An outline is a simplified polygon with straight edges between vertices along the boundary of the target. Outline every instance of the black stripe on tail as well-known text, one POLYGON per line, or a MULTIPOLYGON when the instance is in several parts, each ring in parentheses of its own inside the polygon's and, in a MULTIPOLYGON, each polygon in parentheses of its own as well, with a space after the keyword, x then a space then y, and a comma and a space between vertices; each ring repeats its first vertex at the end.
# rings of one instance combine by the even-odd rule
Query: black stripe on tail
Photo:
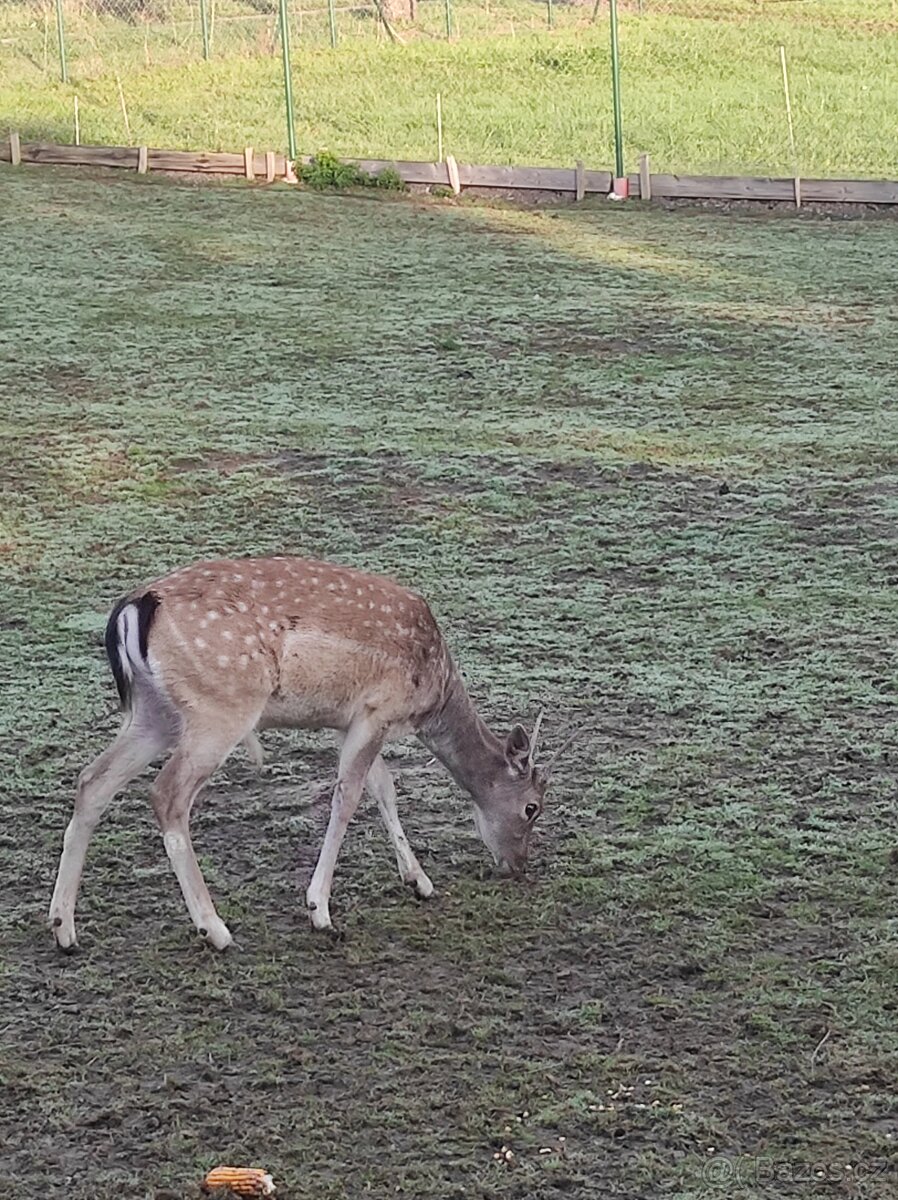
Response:
POLYGON ((107 622, 104 639, 106 652, 123 709, 129 710, 133 680, 126 676, 122 663, 122 652, 124 648, 120 643, 118 627, 119 618, 123 610, 130 605, 136 609, 138 625, 138 644, 141 657, 146 662, 148 647, 148 637, 160 602, 158 596, 150 591, 136 597, 128 597, 121 600, 114 607, 107 622))

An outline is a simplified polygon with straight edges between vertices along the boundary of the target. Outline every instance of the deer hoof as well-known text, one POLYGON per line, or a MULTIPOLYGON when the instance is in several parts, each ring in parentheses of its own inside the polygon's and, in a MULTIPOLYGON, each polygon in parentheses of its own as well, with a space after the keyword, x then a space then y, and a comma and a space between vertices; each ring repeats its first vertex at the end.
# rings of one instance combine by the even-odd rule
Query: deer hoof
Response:
POLYGON ((209 921, 206 926, 198 928, 200 935, 219 951, 225 951, 232 943, 233 939, 227 927, 219 918, 214 921, 209 921))
POLYGON ((404 881, 407 887, 411 889, 419 899, 425 900, 430 898, 434 893, 434 885, 427 876, 423 874, 419 876, 410 878, 404 881))

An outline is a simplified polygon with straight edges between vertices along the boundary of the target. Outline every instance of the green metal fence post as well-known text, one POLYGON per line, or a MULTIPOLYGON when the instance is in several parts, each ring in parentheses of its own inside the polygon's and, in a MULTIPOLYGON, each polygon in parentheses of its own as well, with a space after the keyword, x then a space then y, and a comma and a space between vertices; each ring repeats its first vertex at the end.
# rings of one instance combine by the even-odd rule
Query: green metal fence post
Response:
POLYGON ((62 0, 56 0, 56 11, 58 43, 61 76, 62 82, 68 83, 68 77, 64 28, 62 4, 62 0))
POLYGON ((336 48, 337 44, 337 30, 336 19, 335 0, 328 0, 328 6, 329 28, 331 48, 336 48))
POLYGON ((450 39, 452 35, 452 23, 451 0, 444 0, 445 14, 445 23, 447 39, 450 39))
POLYGON ((292 86, 292 70, 290 53, 288 0, 280 0, 279 7, 279 19, 283 64, 285 103, 285 107, 288 131, 288 146, 290 161, 296 161, 296 144, 292 86))
POLYGON ((546 0, 547 4, 547 24, 549 28, 554 27, 554 9, 553 0, 546 0))
POLYGON ((210 57, 210 47, 209 28, 207 8, 207 0, 200 0, 200 12, 202 33, 203 45, 203 52, 204 60, 208 61, 210 57))
POLYGON ((620 72, 617 11, 617 0, 609 0, 613 105, 614 132, 615 146, 615 177, 620 180, 624 175, 623 136, 621 101, 620 72))

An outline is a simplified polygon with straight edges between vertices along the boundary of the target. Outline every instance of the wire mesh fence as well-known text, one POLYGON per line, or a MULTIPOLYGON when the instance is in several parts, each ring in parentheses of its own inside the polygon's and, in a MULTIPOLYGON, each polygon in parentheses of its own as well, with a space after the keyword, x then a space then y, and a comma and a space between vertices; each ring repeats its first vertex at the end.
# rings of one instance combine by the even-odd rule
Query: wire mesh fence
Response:
MULTIPOLYGON (((608 0, 223 0, 0 0, 0 124, 17 129, 25 139, 151 145, 188 149, 286 148, 281 23, 286 14, 292 58, 296 138, 301 151, 390 158, 434 158, 437 148, 435 97, 442 95, 447 150, 466 161, 612 165, 614 157, 608 0)), ((619 0, 624 151, 630 170, 638 152, 649 152, 655 169, 682 172, 880 177, 898 176, 897 0, 619 0), (789 137, 782 62, 786 63, 794 121, 789 137)))

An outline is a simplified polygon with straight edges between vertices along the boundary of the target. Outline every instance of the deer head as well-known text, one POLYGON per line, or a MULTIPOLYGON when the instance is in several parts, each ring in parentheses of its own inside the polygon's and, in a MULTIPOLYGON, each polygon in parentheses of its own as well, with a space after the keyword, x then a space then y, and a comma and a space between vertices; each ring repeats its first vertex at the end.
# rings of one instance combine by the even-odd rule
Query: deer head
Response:
POLYGON ((485 793, 474 792, 474 814, 477 831, 503 873, 519 874, 526 864, 534 826, 542 812, 547 778, 535 764, 539 732, 543 716, 541 712, 530 736, 520 724, 515 725, 501 746, 501 760, 496 771, 491 773, 488 787, 485 793))

